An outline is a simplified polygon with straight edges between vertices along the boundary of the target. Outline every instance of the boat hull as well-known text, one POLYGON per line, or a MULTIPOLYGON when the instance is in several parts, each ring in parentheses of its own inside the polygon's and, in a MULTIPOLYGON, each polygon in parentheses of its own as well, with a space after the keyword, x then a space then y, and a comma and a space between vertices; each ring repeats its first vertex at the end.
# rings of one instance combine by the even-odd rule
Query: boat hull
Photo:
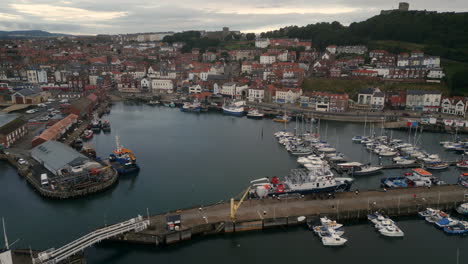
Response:
POLYGON ((324 188, 309 189, 295 190, 285 190, 285 192, 278 192, 270 193, 267 195, 271 196, 288 195, 296 194, 305 195, 323 193, 331 193, 345 191, 349 191, 351 187, 352 183, 350 182, 348 183, 344 183, 336 186, 324 188))
POLYGON ((223 108, 223 113, 227 115, 238 116, 243 116, 244 114, 243 110, 242 112, 232 111, 224 109, 223 108))

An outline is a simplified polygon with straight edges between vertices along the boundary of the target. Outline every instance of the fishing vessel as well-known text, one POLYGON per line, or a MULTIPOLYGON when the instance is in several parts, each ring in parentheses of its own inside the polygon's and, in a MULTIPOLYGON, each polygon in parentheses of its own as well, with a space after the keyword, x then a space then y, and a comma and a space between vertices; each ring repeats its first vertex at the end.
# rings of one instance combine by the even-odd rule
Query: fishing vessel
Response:
POLYGON ((222 107, 223 113, 228 115, 239 116, 243 116, 244 114, 244 106, 245 102, 241 101, 239 102, 225 103, 222 107))
POLYGON ((467 234, 468 232, 468 222, 466 221, 459 221, 456 225, 445 227, 443 229, 445 233, 449 234, 458 235, 467 234))
POLYGON ((250 194, 254 197, 262 198, 270 196, 276 196, 288 194, 301 194, 303 195, 313 193, 331 193, 341 191, 348 191, 350 188, 354 180, 351 178, 336 178, 330 170, 330 168, 326 165, 311 170, 301 169, 295 169, 291 171, 290 175, 286 176, 282 182, 278 177, 274 177, 270 180, 269 178, 263 178, 252 181, 253 187, 250 194))
POLYGON ((94 118, 91 122, 90 129, 95 132, 100 132, 101 128, 101 120, 95 119, 94 118))
POLYGON ((446 227, 450 227, 458 224, 459 221, 458 220, 447 216, 439 220, 435 223, 436 227, 440 228, 442 229, 446 227))
POLYGON ((125 175, 138 172, 140 168, 136 162, 136 158, 131 150, 121 147, 118 136, 116 136, 116 148, 113 153, 109 157, 109 161, 113 168, 116 169, 119 175, 125 175))
POLYGON ((105 132, 110 132, 111 130, 110 122, 106 120, 103 122, 102 123, 102 131, 105 132))
POLYGON ((201 108, 201 104, 197 101, 192 102, 194 103, 187 102, 186 101, 180 109, 183 112, 200 112, 202 107, 201 108))
POLYGON ((264 114, 259 112, 257 109, 250 109, 247 114, 247 118, 254 119, 262 119, 264 116, 264 114))

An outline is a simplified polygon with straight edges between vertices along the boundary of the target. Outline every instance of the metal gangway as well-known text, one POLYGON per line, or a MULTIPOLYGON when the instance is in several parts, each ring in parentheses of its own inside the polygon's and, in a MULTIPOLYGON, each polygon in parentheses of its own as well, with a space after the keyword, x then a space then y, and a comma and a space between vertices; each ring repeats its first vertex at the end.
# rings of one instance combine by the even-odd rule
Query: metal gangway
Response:
POLYGON ((139 215, 138 217, 116 224, 99 229, 88 234, 58 249, 52 248, 38 254, 37 258, 33 258, 33 264, 55 264, 60 262, 94 244, 106 239, 132 231, 137 232, 147 229, 150 224, 150 220, 143 220, 143 217, 139 215))

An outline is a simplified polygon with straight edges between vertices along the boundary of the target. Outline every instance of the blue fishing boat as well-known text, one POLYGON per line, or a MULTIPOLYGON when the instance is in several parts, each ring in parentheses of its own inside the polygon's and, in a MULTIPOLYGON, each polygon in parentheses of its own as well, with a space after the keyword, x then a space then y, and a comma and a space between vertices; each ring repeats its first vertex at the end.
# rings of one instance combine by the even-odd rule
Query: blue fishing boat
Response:
POLYGON ((444 227, 443 229, 445 233, 450 234, 459 235, 468 233, 468 222, 466 221, 459 221, 458 224, 454 225, 455 226, 444 227))

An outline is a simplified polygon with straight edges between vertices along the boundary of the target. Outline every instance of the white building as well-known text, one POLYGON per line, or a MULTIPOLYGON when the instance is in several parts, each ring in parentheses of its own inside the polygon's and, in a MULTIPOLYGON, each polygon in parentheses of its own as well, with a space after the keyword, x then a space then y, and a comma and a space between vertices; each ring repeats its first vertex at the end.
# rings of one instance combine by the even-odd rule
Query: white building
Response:
POLYGON ((266 54, 262 54, 260 57, 260 63, 263 64, 272 64, 276 62, 276 56, 274 55, 266 54))
POLYGON ((140 83, 140 87, 143 89, 146 89, 151 90, 152 88, 152 81, 150 79, 144 78, 143 78, 140 83))
POLYGON ((264 91, 263 89, 255 88, 249 88, 248 91, 248 101, 255 102, 262 102, 264 98, 264 91))
POLYGON ((172 93, 173 91, 173 82, 172 80, 164 79, 153 79, 151 83, 151 87, 153 92, 161 92, 172 93))
POLYGON ((268 38, 258 38, 260 39, 256 39, 255 43, 255 47, 260 48, 267 48, 270 44, 270 42, 268 38))
POLYGON ((224 83, 221 88, 220 94, 225 95, 231 96, 234 97, 236 93, 236 88, 237 84, 234 82, 227 82, 229 83, 224 83))
POLYGON ((27 81, 31 83, 38 83, 38 79, 37 72, 36 70, 27 70, 27 81))
POLYGON ((190 86, 189 89, 189 94, 194 94, 201 93, 202 91, 202 90, 201 86, 197 84, 198 85, 192 86, 190 86))
POLYGON ((441 112, 447 114, 457 115, 464 116, 466 111, 466 104, 467 103, 462 100, 458 100, 450 98, 446 98, 442 100, 441 105, 441 112))
POLYGON ((440 57, 436 56, 425 56, 423 60, 423 65, 427 67, 428 68, 440 68, 440 57))
POLYGON ((90 85, 97 85, 97 81, 98 77, 97 75, 89 75, 89 81, 90 85))
POLYGON ((427 74, 427 78, 434 79, 442 79, 445 75, 442 69, 440 68, 433 68, 432 70, 431 68, 427 74))
POLYGON ((411 90, 408 89, 406 99, 406 108, 412 110, 419 110, 427 112, 436 112, 439 110, 441 101, 441 93, 436 91, 411 90))
POLYGON ((47 75, 47 71, 42 69, 43 70, 38 70, 37 73, 37 77, 38 83, 47 83, 48 81, 47 75))
POLYGON ((286 88, 282 89, 277 89, 275 93, 275 101, 279 103, 294 103, 301 97, 302 93, 302 89, 298 88, 293 88, 289 89, 286 88))
POLYGON ((331 45, 326 47, 326 51, 327 51, 331 54, 335 54, 337 51, 337 46, 335 45, 331 45))
POLYGON ((375 109, 380 110, 384 108, 385 98, 385 94, 378 88, 366 88, 368 89, 363 89, 359 92, 358 97, 358 104, 364 105, 368 105, 372 108, 375 109))

